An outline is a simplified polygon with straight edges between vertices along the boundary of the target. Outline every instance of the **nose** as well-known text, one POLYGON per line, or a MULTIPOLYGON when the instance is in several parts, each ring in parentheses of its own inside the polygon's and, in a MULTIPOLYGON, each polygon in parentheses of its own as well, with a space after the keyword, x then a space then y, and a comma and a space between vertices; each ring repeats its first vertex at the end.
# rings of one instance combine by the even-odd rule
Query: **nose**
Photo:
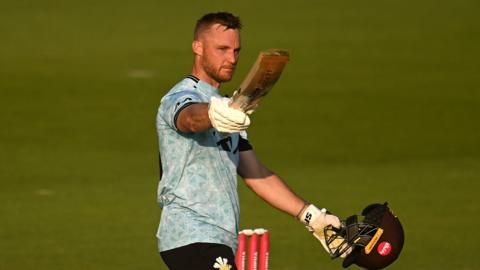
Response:
POLYGON ((229 50, 229 52, 227 54, 227 61, 230 63, 235 65, 237 63, 238 57, 238 53, 234 50, 229 50))

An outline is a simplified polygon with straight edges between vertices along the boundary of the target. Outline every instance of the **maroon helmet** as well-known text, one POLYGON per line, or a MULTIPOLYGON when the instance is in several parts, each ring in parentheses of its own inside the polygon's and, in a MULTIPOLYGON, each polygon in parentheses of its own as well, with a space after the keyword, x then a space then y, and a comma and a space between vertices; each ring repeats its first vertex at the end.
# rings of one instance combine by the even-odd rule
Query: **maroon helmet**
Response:
POLYGON ((376 203, 368 206, 362 211, 363 220, 359 221, 357 215, 350 216, 345 221, 341 229, 336 229, 331 226, 325 227, 325 241, 332 257, 332 258, 345 257, 343 263, 343 268, 355 264, 369 270, 383 269, 395 261, 398 257, 402 249, 404 241, 404 232, 401 223, 388 206, 388 203, 380 204, 376 203))

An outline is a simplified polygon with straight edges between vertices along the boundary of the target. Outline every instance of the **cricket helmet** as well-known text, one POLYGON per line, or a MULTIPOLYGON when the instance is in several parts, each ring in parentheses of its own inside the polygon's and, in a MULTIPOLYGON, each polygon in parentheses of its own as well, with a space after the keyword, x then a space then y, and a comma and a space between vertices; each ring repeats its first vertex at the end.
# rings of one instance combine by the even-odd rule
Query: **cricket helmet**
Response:
POLYGON ((360 213, 363 217, 361 221, 358 220, 359 216, 355 215, 349 217, 343 222, 343 226, 339 229, 329 226, 324 229, 325 241, 332 258, 344 257, 343 266, 345 268, 353 264, 370 270, 383 269, 395 261, 398 257, 402 249, 404 241, 404 232, 401 223, 388 206, 388 202, 383 204, 374 203, 368 206, 360 213))

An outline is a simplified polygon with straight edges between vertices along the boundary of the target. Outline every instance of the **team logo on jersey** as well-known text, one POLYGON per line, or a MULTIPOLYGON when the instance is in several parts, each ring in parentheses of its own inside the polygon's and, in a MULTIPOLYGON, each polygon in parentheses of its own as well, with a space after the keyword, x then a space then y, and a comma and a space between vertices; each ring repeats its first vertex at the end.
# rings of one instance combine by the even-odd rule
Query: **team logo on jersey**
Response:
POLYGON ((227 137, 218 141, 217 140, 217 145, 222 147, 221 148, 225 151, 226 151, 230 152, 231 150, 232 143, 232 139, 229 135, 229 137, 227 137))
POLYGON ((237 143, 235 147, 234 146, 233 140, 231 136, 225 136, 213 131, 213 135, 217 138, 217 146, 219 146, 223 149, 222 150, 235 154, 238 152, 239 148, 239 144, 237 143))
POLYGON ((228 264, 228 260, 226 258, 218 257, 216 260, 216 261, 213 266, 215 269, 222 270, 230 270, 232 266, 228 264))

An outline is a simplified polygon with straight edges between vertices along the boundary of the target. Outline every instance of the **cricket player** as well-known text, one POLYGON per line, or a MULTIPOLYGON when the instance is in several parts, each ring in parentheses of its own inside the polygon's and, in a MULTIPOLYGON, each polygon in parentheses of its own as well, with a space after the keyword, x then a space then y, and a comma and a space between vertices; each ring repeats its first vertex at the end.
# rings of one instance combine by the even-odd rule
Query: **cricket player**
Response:
POLYGON ((171 270, 188 269, 236 269, 234 255, 239 227, 240 210, 237 189, 237 174, 241 176, 248 187, 272 206, 297 218, 313 233, 321 233, 326 225, 340 226, 339 218, 308 203, 293 192, 280 177, 263 165, 257 158, 251 144, 248 140, 246 131, 251 123, 249 116, 243 112, 229 107, 229 98, 222 97, 219 92, 220 84, 231 80, 237 64, 241 48, 240 41, 241 22, 239 18, 227 12, 207 14, 198 20, 195 28, 192 46, 194 60, 191 74, 179 82, 162 98, 157 117, 157 130, 159 142, 162 175, 158 189, 158 201, 162 209, 160 224, 157 234, 160 255, 171 270), (214 264, 219 256, 228 263, 220 266, 214 264))

